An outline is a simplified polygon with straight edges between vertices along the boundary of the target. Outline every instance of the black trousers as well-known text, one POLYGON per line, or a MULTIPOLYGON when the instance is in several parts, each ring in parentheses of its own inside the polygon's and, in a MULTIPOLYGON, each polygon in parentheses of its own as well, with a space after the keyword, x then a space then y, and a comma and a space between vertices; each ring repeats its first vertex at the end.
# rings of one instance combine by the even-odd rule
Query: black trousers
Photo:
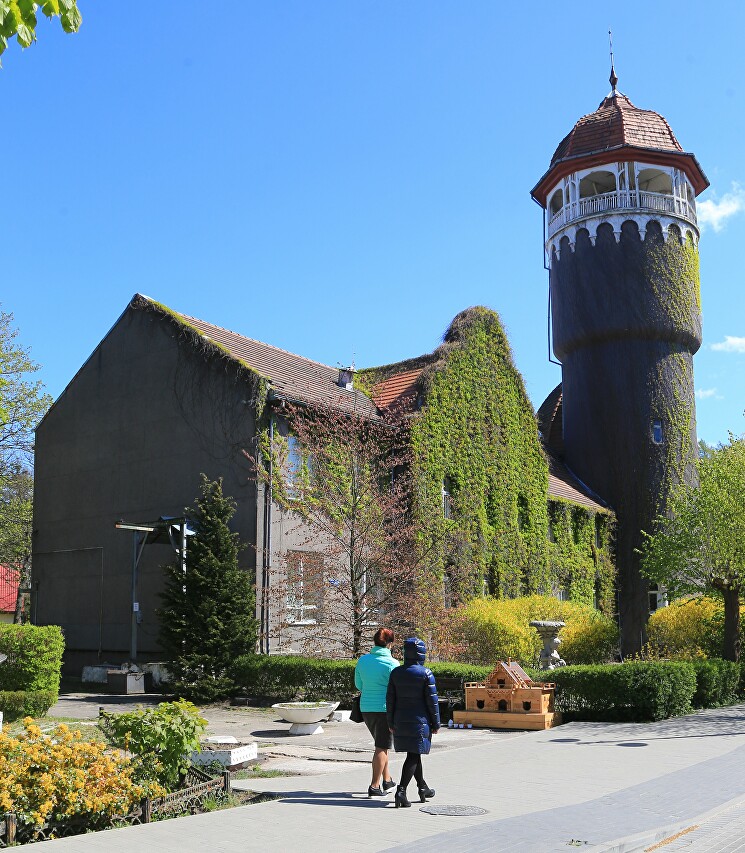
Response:
POLYGON ((408 752, 403 765, 400 783, 400 787, 406 789, 413 776, 416 780, 418 788, 422 788, 426 787, 423 774, 421 754, 408 752))

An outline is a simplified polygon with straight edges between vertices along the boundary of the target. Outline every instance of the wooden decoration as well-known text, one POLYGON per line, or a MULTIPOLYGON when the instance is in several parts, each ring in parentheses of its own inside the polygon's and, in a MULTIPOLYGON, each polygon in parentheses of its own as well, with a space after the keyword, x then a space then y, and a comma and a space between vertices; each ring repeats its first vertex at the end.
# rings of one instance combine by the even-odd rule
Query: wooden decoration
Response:
POLYGON ((561 715, 554 711, 554 683, 535 684, 517 662, 509 661, 499 661, 484 683, 470 682, 465 684, 465 710, 452 712, 454 724, 470 724, 475 727, 540 730, 548 729, 561 723, 561 715))

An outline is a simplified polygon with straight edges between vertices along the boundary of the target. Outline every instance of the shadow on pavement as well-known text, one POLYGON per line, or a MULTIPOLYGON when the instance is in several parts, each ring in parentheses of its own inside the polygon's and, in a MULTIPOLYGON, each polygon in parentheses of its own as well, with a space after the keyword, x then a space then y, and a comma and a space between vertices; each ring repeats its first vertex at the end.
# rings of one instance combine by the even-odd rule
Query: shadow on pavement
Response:
POLYGON ((299 791, 273 792, 272 796, 282 802, 293 804, 297 803, 304 804, 332 806, 346 806, 366 808, 382 808, 393 805, 393 798, 370 798, 364 793, 334 792, 317 792, 305 790, 299 791))

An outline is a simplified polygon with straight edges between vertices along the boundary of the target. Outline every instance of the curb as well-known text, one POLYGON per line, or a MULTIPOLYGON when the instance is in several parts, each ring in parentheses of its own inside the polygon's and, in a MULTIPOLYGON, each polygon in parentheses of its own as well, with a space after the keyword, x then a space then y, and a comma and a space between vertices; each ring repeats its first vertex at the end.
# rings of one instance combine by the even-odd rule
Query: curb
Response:
POLYGON ((678 820, 654 829, 624 837, 590 848, 598 853, 638 853, 683 831, 696 825, 700 827, 711 819, 732 808, 745 803, 745 796, 741 795, 712 808, 708 811, 697 816, 678 820))

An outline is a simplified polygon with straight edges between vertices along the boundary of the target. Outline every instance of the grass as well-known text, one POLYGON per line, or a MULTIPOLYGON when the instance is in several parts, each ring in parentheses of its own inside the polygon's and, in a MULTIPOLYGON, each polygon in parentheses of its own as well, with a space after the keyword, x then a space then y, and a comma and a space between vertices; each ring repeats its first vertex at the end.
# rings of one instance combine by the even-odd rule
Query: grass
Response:
POLYGON ((264 769, 258 764, 251 767, 236 771, 232 776, 235 780, 257 778, 273 778, 289 776, 294 774, 279 770, 264 769))
MULTIPOLYGON (((64 724, 73 729, 79 728, 86 737, 106 740, 97 725, 97 720, 85 720, 77 718, 65 717, 56 717, 44 716, 34 719, 35 724, 39 726, 44 732, 50 731, 60 724, 64 724)), ((3 732, 12 736, 17 736, 24 731, 23 721, 21 719, 11 722, 4 722, 2 728, 3 732)))

